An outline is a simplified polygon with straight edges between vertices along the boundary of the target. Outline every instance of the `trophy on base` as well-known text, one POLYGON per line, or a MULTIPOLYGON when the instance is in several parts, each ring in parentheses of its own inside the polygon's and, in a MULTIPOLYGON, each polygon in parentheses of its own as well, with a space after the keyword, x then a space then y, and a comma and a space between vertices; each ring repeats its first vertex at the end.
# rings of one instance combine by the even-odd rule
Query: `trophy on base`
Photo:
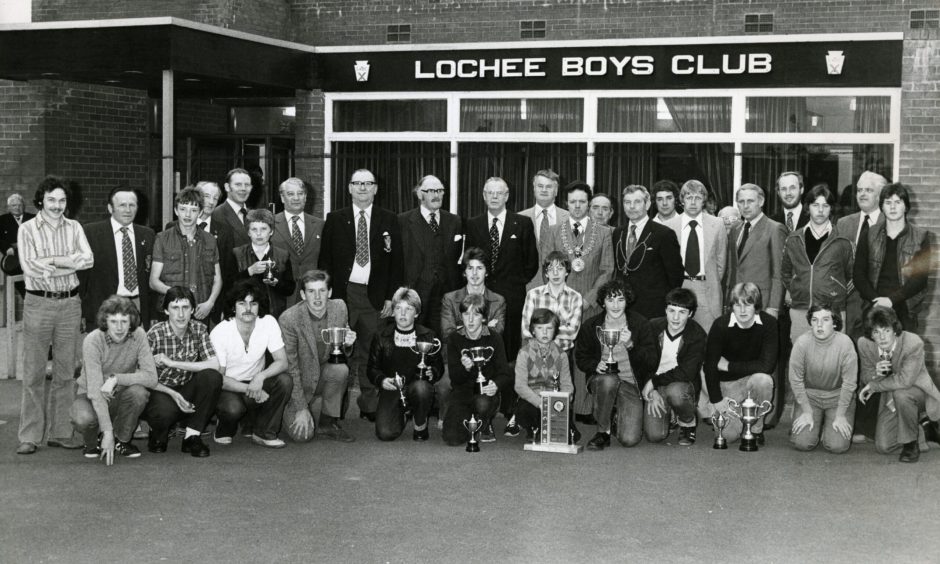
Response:
POLYGON ((487 384, 487 378, 482 374, 482 370, 485 365, 492 357, 495 352, 494 348, 490 346, 478 346, 460 350, 462 355, 466 355, 471 359, 478 372, 476 381, 478 385, 478 393, 482 394, 482 388, 487 384))
POLYGON ((728 421, 723 412, 716 411, 711 418, 712 423, 716 433, 713 449, 722 450, 727 449, 727 441, 723 436, 723 431, 727 425, 728 421))
POLYGON ((426 355, 433 355, 438 353, 441 348, 441 344, 440 340, 435 338, 431 341, 418 341, 409 349, 413 352, 422 356, 417 367, 417 375, 418 379, 426 378, 426 370, 428 366, 426 363, 426 355))
POLYGON ((757 404, 751 397, 750 390, 745 400, 739 404, 734 399, 729 399, 729 411, 743 422, 743 430, 739 450, 745 452, 752 452, 758 450, 757 440, 751 429, 753 424, 755 423, 772 409, 772 403, 765 399, 761 404, 757 404), (735 412, 735 408, 740 406, 740 410, 735 412))
POLYGON ((476 433, 483 427, 483 421, 475 419, 474 414, 471 414, 471 419, 463 421, 463 425, 470 435, 470 437, 466 447, 466 452, 479 452, 480 450, 479 445, 476 439, 476 433))
POLYGON ((524 443, 524 450, 528 451, 549 452, 572 454, 580 453, 584 447, 572 443, 570 424, 570 396, 567 392, 549 391, 540 392, 541 400, 541 427, 536 440, 532 443, 524 443))
POLYGON ((264 281, 270 284, 274 284, 276 280, 274 273, 276 262, 273 258, 266 261, 266 269, 264 277, 264 281))
POLYGON ((598 326, 596 329, 596 334, 599 341, 608 348, 608 357, 606 361, 607 368, 606 371, 607 374, 614 374, 619 372, 618 362, 613 358, 613 347, 618 344, 621 336, 621 329, 608 329, 598 326))
POLYGON ((324 343, 333 347, 328 360, 329 364, 345 364, 347 359, 341 347, 345 341, 346 335, 349 329, 342 327, 333 327, 321 330, 321 339, 324 343))
POLYGON ((400 401, 405 411, 408 411, 408 406, 407 401, 404 390, 406 382, 405 378, 400 375, 396 371, 393 381, 398 391, 399 391, 400 401))
POLYGON ((560 376, 560 372, 556 369, 552 368, 553 369, 549 369, 549 377, 551 381, 553 390, 555 392, 561 392, 560 376))

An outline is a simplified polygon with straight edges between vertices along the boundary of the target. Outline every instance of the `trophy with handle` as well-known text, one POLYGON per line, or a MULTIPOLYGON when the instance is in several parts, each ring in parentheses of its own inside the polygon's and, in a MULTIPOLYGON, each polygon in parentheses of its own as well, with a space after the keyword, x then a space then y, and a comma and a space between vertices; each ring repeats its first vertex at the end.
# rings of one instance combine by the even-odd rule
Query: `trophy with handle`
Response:
POLYGON ((324 343, 333 347, 328 359, 329 364, 345 364, 347 359, 341 347, 344 344, 347 333, 350 329, 343 327, 331 327, 321 330, 321 339, 324 343))
POLYGON ((749 391, 745 400, 740 404, 733 399, 729 399, 729 412, 739 418, 743 424, 743 430, 739 451, 748 452, 758 451, 758 447, 756 438, 752 431, 752 425, 769 412, 772 408, 772 403, 765 399, 761 404, 757 404, 751 397, 751 392, 749 391), (734 409, 739 407, 738 412, 734 409))
POLYGON ((266 261, 266 268, 264 277, 264 281, 269 284, 274 284, 276 279, 274 273, 276 265, 276 261, 272 258, 266 261))
POLYGON ((394 378, 393 376, 393 381, 399 393, 401 405, 406 412, 408 409, 408 405, 405 393, 405 388, 406 382, 405 378, 396 372, 394 378))
POLYGON ((422 356, 417 367, 417 378, 419 379, 426 378, 426 370, 428 366, 426 363, 426 355, 433 355, 438 353, 441 348, 441 343, 439 339, 435 338, 430 341, 418 341, 409 349, 413 352, 422 356))
POLYGON ((477 370, 478 374, 476 381, 478 385, 478 393, 483 394, 482 388, 487 384, 487 378, 482 374, 482 370, 485 365, 492 357, 495 352, 494 348, 490 346, 478 346, 461 350, 461 355, 465 355, 470 358, 477 370))
POLYGON ((471 419, 462 421, 465 428, 469 433, 470 437, 466 447, 466 452, 479 452, 480 450, 479 445, 476 439, 476 435, 483 426, 483 419, 477 420, 474 414, 471 414, 471 419))
POLYGON ((606 362, 606 374, 614 374, 619 372, 618 362, 613 358, 613 347, 619 343, 621 335, 621 329, 611 329, 598 326, 596 329, 596 335, 599 341, 608 348, 608 356, 606 362))
POLYGON ((722 450, 727 449, 727 440, 723 436, 723 431, 727 425, 728 421, 723 412, 716 411, 711 418, 712 423, 716 433, 713 449, 722 450))

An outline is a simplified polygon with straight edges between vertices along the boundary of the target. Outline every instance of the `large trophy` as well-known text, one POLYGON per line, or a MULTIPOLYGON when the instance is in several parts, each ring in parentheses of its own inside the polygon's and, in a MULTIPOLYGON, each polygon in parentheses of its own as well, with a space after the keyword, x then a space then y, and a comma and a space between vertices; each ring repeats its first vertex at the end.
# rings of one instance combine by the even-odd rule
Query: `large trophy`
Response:
POLYGON ((599 341, 608 348, 608 357, 606 361, 607 368, 606 371, 607 374, 614 374, 619 372, 618 364, 613 355, 613 347, 618 344, 621 336, 621 329, 609 329, 598 326, 596 329, 596 334, 599 341))
POLYGON ((470 437, 466 447, 466 452, 479 452, 480 450, 478 442, 476 440, 476 433, 483 427, 483 420, 477 420, 473 414, 471 414, 471 419, 463 421, 463 425, 469 433, 470 437))
POLYGON ((541 426, 540 431, 535 437, 532 443, 527 443, 523 446, 525 451, 551 452, 573 454, 581 452, 582 446, 573 444, 572 433, 570 427, 570 393, 560 391, 560 386, 557 370, 553 370, 549 375, 552 381, 553 391, 544 391, 540 392, 541 402, 541 426))
POLYGON ((324 343, 333 347, 329 357, 328 362, 332 364, 345 364, 347 359, 342 349, 347 333, 350 329, 342 327, 333 327, 321 330, 321 339, 324 343))
POLYGON ((418 341, 409 349, 422 356, 417 367, 417 378, 421 379, 426 377, 426 370, 428 366, 426 363, 426 355, 433 355, 438 353, 441 348, 441 341, 435 338, 431 341, 418 341))
POLYGON ((484 366, 492 357, 495 351, 494 347, 488 346, 478 346, 460 350, 462 355, 466 355, 471 359, 478 372, 476 381, 478 385, 478 393, 482 394, 482 388, 487 384, 487 378, 481 373, 484 366))
POLYGON ((716 411, 711 418, 712 423, 716 434, 715 440, 713 445, 713 449, 722 450, 727 449, 727 441, 723 436, 723 431, 727 425, 728 421, 723 412, 716 411))
POLYGON ((772 403, 765 399, 761 404, 757 404, 751 397, 749 391, 746 399, 740 404, 733 399, 729 399, 729 411, 743 422, 743 431, 741 436, 740 451, 748 452, 757 451, 758 447, 756 438, 751 429, 753 424, 755 423, 772 409, 772 403), (735 408, 740 405, 740 411, 735 411, 735 408))

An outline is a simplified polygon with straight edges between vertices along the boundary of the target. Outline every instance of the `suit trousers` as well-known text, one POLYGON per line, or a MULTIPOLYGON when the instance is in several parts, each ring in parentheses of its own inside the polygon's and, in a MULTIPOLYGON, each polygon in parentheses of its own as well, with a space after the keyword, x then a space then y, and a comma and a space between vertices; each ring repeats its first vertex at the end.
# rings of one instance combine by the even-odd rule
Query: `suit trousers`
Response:
POLYGON ((254 435, 268 440, 276 438, 281 428, 284 409, 289 399, 293 386, 293 382, 289 375, 283 373, 276 376, 268 378, 264 381, 262 389, 269 394, 268 399, 262 403, 258 403, 247 397, 245 393, 222 390, 219 396, 217 411, 219 421, 215 436, 226 437, 234 436, 239 422, 248 414, 254 435))
MULTIPOLYGON (((147 404, 151 392, 146 388, 137 384, 130 386, 119 386, 115 388, 114 396, 108 403, 108 409, 112 424, 113 434, 118 441, 125 442, 130 442, 137 427, 139 418, 147 404)), ((79 394, 71 406, 71 422, 76 432, 82 436, 85 446, 96 446, 100 427, 97 415, 91 402, 85 394, 79 394)))
POLYGON ((369 380, 367 370, 369 352, 373 338, 378 328, 380 312, 373 307, 368 296, 368 287, 362 284, 348 283, 346 302, 348 310, 349 326, 357 333, 357 341, 348 363, 350 372, 359 382, 360 394, 357 400, 357 404, 361 413, 376 413, 378 401, 378 391, 369 380))
MULTIPOLYGON (((314 405, 317 397, 322 398, 321 415, 334 418, 340 418, 343 398, 348 385, 349 369, 345 364, 322 363, 320 367, 320 377, 316 387, 311 393, 306 409, 313 415, 314 405)), ((284 419, 283 424, 287 429, 292 440, 300 442, 308 441, 314 437, 312 433, 308 436, 302 436, 291 431, 290 427, 293 423, 298 411, 295 405, 289 401, 284 411, 284 419)), ((306 398, 308 390, 304 390, 306 398)))
MULTIPOLYGON (((376 435, 379 440, 390 441, 397 439, 404 431, 406 420, 406 414, 405 409, 402 405, 399 392, 381 389, 379 393, 375 425, 376 435)), ((416 426, 426 425, 434 394, 433 386, 426 380, 413 380, 407 387, 405 393, 408 409, 413 417, 416 426)))
POLYGON ((181 411, 174 400, 167 394, 155 391, 151 394, 143 418, 150 424, 152 436, 157 440, 166 443, 170 426, 179 421, 186 427, 201 432, 205 430, 216 408, 222 389, 222 376, 217 370, 206 369, 193 374, 186 383, 173 389, 178 392, 195 406, 194 413, 185 413, 181 411))
POLYGON ((924 411, 926 402, 926 394, 918 388, 912 387, 881 393, 875 434, 875 447, 878 452, 887 454, 897 450, 903 445, 918 440, 920 430, 919 423, 919 415, 924 411), (887 402, 893 396, 896 410, 892 411, 887 405, 887 402))
POLYGON ((488 396, 481 394, 474 394, 471 398, 463 397, 454 398, 452 395, 443 422, 442 438, 448 446, 458 446, 464 444, 470 440, 470 435, 462 423, 474 415, 483 422, 483 429, 490 425, 497 412, 500 400, 499 392, 493 396, 488 396))

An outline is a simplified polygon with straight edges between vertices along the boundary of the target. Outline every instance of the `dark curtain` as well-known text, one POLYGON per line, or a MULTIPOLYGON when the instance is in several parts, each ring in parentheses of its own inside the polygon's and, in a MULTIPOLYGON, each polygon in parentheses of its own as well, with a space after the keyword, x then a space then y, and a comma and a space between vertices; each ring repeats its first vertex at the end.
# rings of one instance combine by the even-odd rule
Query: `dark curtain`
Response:
POLYGON ((746 125, 746 132, 766 132, 779 133, 810 132, 809 116, 805 97, 748 97, 747 102, 748 117, 746 125))
POLYGON ((890 97, 868 97, 860 96, 856 98, 856 109, 854 113, 854 132, 859 133, 883 133, 889 131, 890 121, 890 97))
POLYGON ((333 146, 332 201, 331 208, 335 210, 350 205, 348 182, 355 170, 365 168, 373 172, 379 185, 375 200, 375 204, 398 213, 414 208, 418 204, 412 190, 419 179, 426 175, 432 174, 440 178, 446 187, 450 173, 449 143, 419 142, 335 142, 333 146))
POLYGON ((867 170, 878 173, 890 180, 894 178, 893 169, 893 145, 881 145, 869 144, 867 145, 852 145, 853 163, 853 180, 857 179, 862 173, 867 170))
POLYGON ((375 101, 334 101, 333 112, 334 131, 375 131, 379 132, 402 131, 446 131, 447 109, 447 100, 379 100, 375 101))
POLYGON ((744 144, 743 148, 742 161, 742 183, 755 183, 764 190, 765 196, 764 212, 768 215, 773 215, 779 207, 779 202, 776 196, 776 178, 782 171, 802 171, 806 183, 809 187, 814 182, 809 174, 809 167, 810 153, 804 145, 744 144))
POLYGON ((639 184, 649 188, 657 180, 658 170, 658 145, 646 143, 616 144, 612 143, 598 143, 595 147, 595 191, 607 193, 611 198, 614 206, 617 210, 616 216, 618 223, 622 223, 623 217, 621 206, 623 188, 631 184, 639 184))
POLYGON ((466 99, 461 101, 460 118, 460 131, 465 132, 578 132, 583 130, 583 100, 578 98, 543 99, 534 98, 530 99, 466 99))
POLYGON ((657 98, 600 98, 598 102, 598 118, 597 128, 598 132, 657 132, 656 122, 657 116, 657 98))
POLYGON ((710 194, 714 195, 718 209, 733 203, 733 144, 689 144, 688 147, 695 163, 700 173, 684 180, 696 179, 701 181, 708 189, 710 194))
POLYGON ((710 97, 708 98, 667 98, 663 99, 670 112, 679 132, 729 132, 731 128, 731 98, 710 97))
MULTIPOLYGON (((723 132, 730 131, 731 123, 731 104, 729 98, 711 97, 713 98, 663 98, 672 116, 679 132, 723 132)), ((715 197, 719 208, 731 203, 733 192, 733 145, 721 144, 689 144, 688 147, 700 173, 692 178, 702 181, 715 197)))
POLYGON ((459 144, 459 197, 458 211, 463 217, 468 218, 484 213, 485 209, 482 193, 483 187, 487 179, 494 176, 503 178, 508 184, 511 193, 506 208, 518 212, 535 204, 531 186, 532 178, 537 171, 550 168, 560 175, 559 192, 556 204, 563 207, 561 190, 569 181, 585 178, 587 154, 585 144, 567 143, 484 143, 467 142, 459 144))

